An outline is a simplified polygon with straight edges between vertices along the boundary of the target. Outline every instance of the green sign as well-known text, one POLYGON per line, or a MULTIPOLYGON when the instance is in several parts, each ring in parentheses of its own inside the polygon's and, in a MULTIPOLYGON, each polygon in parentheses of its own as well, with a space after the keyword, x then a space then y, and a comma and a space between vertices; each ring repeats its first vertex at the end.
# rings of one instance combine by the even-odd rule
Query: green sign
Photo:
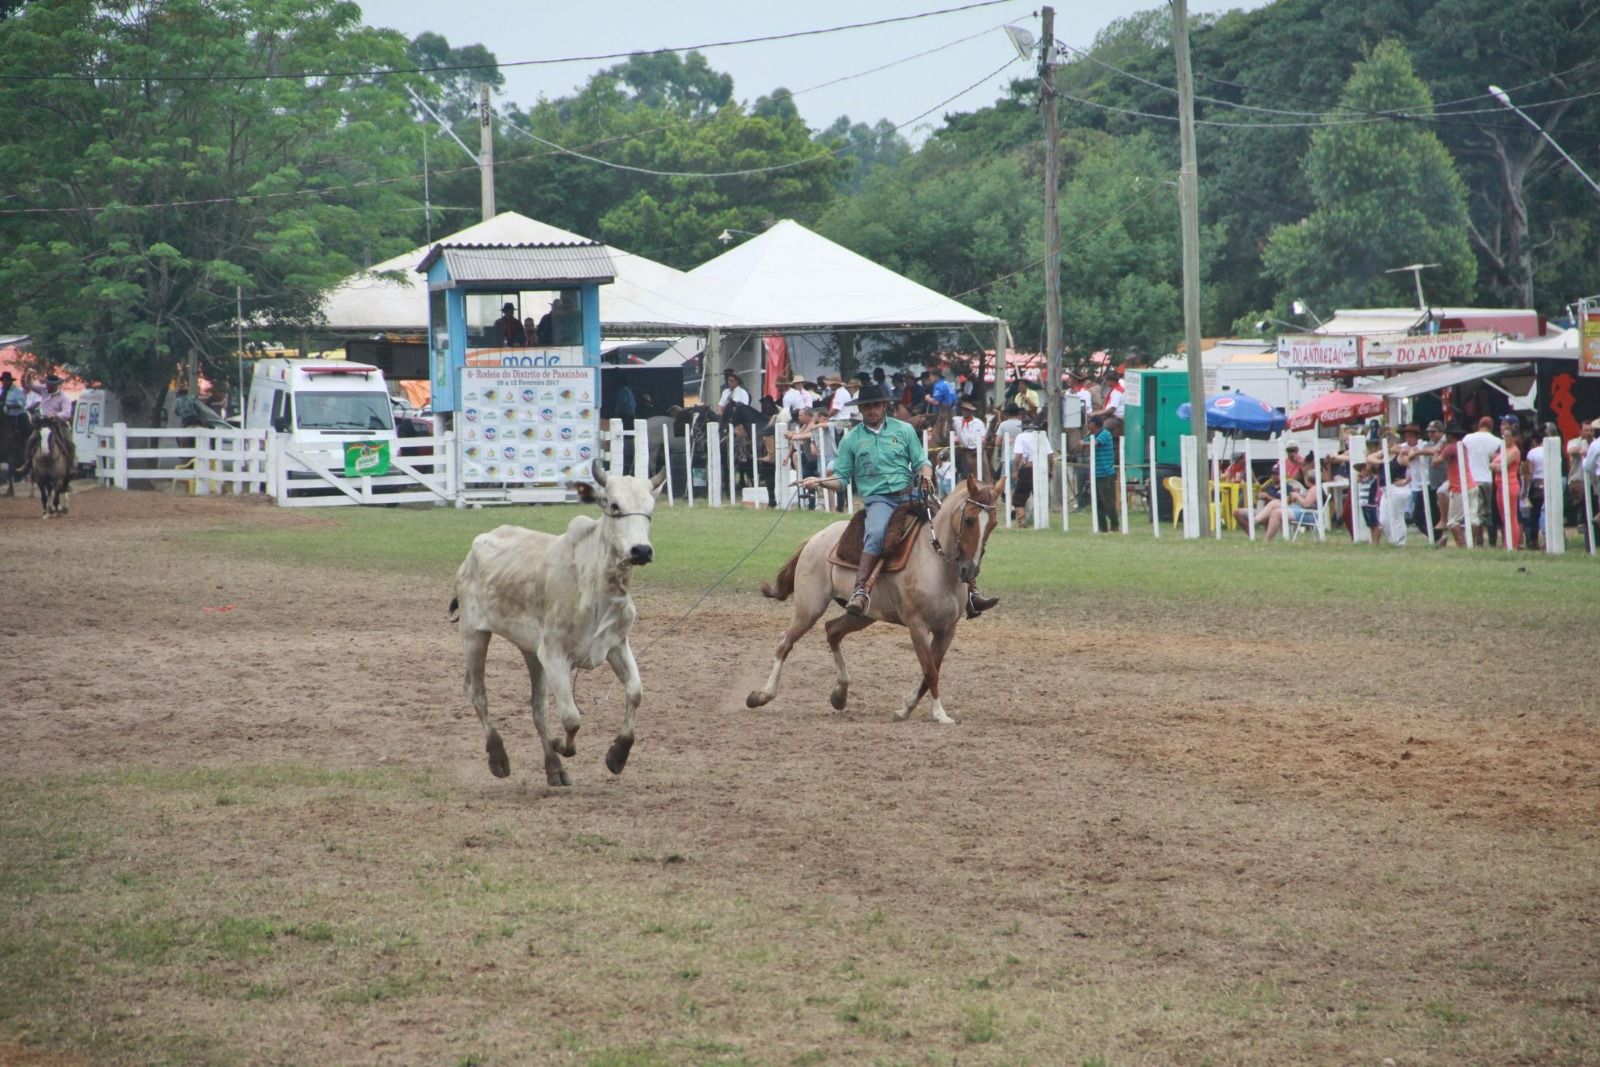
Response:
POLYGON ((379 476, 388 474, 391 458, 389 441, 368 441, 366 442, 350 442, 345 445, 345 468, 344 472, 347 477, 355 477, 364 475, 379 476))

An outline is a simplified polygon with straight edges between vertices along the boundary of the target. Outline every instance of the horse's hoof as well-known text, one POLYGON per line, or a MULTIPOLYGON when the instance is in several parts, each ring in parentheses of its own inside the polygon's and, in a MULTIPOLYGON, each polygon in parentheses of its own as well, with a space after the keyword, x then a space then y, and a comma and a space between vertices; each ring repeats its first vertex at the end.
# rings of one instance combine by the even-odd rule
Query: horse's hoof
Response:
POLYGON ((761 707, 769 703, 772 698, 763 695, 762 691, 751 691, 746 698, 746 704, 747 708, 753 709, 761 707))
POLYGON ((488 754, 488 761, 491 772, 495 777, 502 778, 508 777, 510 773, 509 760, 502 741, 497 733, 492 733, 486 743, 486 750, 488 754))
POLYGON ((836 710, 842 711, 846 708, 848 689, 842 686, 836 688, 831 692, 829 700, 832 707, 836 710))
POLYGON ((627 763, 634 738, 618 736, 608 750, 605 759, 605 763, 608 770, 615 775, 622 773, 627 763))
POLYGON ((547 773, 547 785, 554 787, 570 787, 572 783, 570 777, 564 769, 547 773))

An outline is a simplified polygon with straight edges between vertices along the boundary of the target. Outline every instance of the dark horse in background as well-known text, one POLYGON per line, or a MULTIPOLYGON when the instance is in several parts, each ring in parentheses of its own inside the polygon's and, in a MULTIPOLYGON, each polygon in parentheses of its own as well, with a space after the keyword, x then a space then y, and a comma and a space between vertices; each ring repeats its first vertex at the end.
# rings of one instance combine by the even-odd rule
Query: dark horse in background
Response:
POLYGON ((32 480, 39 488, 44 518, 55 514, 64 515, 68 513, 70 481, 76 467, 76 455, 70 427, 66 419, 51 416, 40 418, 27 445, 27 454, 24 469, 30 471, 32 480))
POLYGON ((24 417, 13 418, 0 413, 0 461, 5 467, 6 497, 15 496, 15 479, 26 463, 26 450, 31 429, 28 419, 24 417))

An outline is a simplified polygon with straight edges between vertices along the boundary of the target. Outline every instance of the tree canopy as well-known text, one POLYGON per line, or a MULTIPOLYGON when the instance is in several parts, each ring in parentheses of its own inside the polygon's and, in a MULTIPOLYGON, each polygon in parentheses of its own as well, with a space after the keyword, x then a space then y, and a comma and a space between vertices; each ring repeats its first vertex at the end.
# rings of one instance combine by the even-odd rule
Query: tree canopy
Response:
POLYGON ((1431 95, 1415 73, 1404 46, 1387 40, 1356 68, 1339 99, 1340 109, 1327 115, 1326 124, 1314 134, 1302 170, 1315 207, 1305 219, 1273 230, 1262 257, 1267 270, 1282 286, 1279 305, 1301 296, 1322 307, 1407 306, 1413 301, 1413 279, 1392 271, 1410 264, 1429 264, 1425 291, 1438 303, 1463 303, 1472 293, 1477 268, 1468 237, 1465 187, 1446 148, 1430 130, 1386 117, 1395 114, 1426 114, 1432 107, 1431 95))
POLYGON ((403 248, 416 183, 386 184, 415 170, 402 148, 414 139, 398 82, 322 73, 404 65, 404 40, 363 26, 355 5, 334 0, 165 0, 131 8, 109 7, 86 0, 36 0, 0 24, 0 69, 36 79, 0 81, 0 185, 11 192, 0 227, 9 255, 0 261, 0 299, 16 328, 32 334, 35 353, 108 385, 134 414, 150 410, 189 353, 218 359, 234 349, 236 289, 243 289, 247 317, 293 324, 314 321, 322 291, 354 268, 403 248))

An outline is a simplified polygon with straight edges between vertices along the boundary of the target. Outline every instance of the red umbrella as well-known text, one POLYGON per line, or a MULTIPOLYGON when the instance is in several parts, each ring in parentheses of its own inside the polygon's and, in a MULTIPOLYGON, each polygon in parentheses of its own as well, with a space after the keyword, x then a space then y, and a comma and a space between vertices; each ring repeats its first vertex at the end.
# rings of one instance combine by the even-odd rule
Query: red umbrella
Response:
POLYGON ((1337 391, 1320 396, 1289 414, 1286 426, 1291 431, 1310 429, 1319 425, 1330 426, 1347 424, 1383 414, 1385 405, 1383 398, 1370 394, 1337 391))

